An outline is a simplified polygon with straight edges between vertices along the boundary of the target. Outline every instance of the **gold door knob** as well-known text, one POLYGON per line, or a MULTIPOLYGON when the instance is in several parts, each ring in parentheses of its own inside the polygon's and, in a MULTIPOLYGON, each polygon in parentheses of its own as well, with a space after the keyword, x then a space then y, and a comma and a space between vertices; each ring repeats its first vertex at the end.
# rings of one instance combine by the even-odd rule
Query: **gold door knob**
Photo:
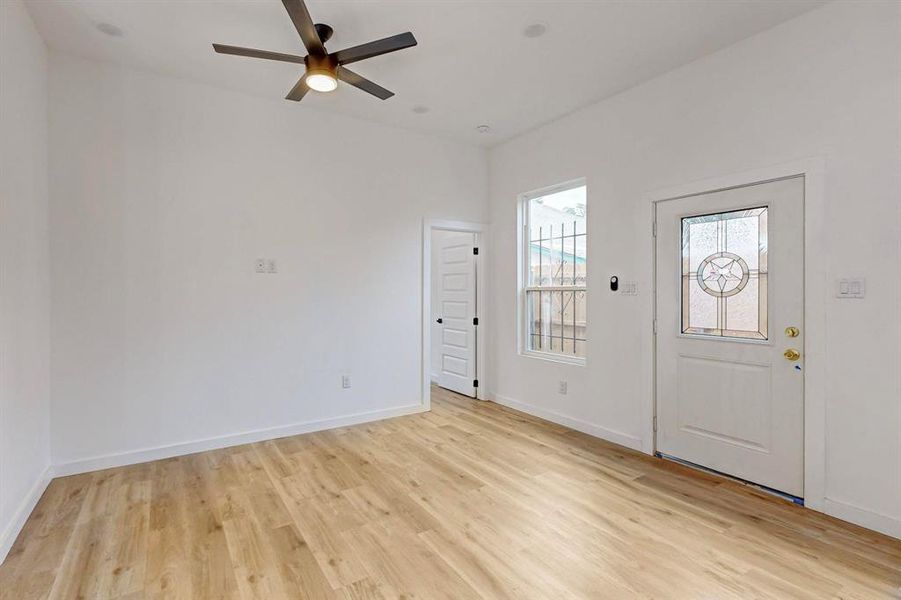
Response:
POLYGON ((800 331, 797 327, 791 326, 790 327, 786 327, 785 332, 786 337, 794 338, 798 337, 800 335, 800 331))
POLYGON ((790 361, 798 361, 801 355, 800 352, 795 349, 789 349, 785 350, 784 355, 785 358, 790 361))

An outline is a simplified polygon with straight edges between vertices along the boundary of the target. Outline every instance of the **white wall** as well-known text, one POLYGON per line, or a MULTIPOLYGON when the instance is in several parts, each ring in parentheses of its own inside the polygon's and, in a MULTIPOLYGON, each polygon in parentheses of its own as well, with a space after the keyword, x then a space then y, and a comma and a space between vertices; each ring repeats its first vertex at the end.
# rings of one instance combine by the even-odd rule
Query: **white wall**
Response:
POLYGON ((492 388, 498 399, 635 447, 649 449, 642 409, 651 395, 651 248, 648 191, 813 156, 825 157, 825 213, 829 291, 835 278, 851 275, 867 277, 867 298, 861 302, 826 298, 827 346, 809 351, 822 353, 826 362, 826 506, 831 513, 901 537, 901 287, 897 273, 901 262, 899 204, 901 175, 901 4, 894 2, 840 2, 829 5, 500 146, 489 153, 494 286, 491 324, 492 388), (584 367, 551 364, 518 355, 515 342, 516 262, 516 194, 582 176, 587 177, 589 194, 590 278, 588 365, 584 367), (637 298, 611 294, 605 283, 611 274, 640 282, 637 298), (569 380, 568 396, 555 393, 558 379, 569 380))
POLYGON ((422 218, 485 219, 487 163, 484 151, 354 119, 321 113, 277 98, 268 100, 54 54, 51 58, 50 137, 53 304, 53 459, 67 472, 202 448, 189 442, 271 428, 283 433, 417 408, 420 402, 422 218), (255 257, 276 258, 278 274, 253 273, 255 257), (352 376, 352 389, 341 390, 341 374, 352 376))
POLYGON ((47 170, 47 52, 20 0, 3 0, 0 4, 0 170, 0 562, 4 558, 25 519, 46 485, 50 460, 49 423, 49 315, 50 311, 47 170))

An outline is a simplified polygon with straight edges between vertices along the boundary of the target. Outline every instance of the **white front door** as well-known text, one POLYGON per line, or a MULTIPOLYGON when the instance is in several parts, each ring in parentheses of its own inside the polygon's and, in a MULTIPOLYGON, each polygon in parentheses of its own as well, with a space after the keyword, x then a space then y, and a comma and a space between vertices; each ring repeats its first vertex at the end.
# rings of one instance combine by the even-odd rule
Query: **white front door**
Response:
POLYGON ((660 202, 657 206, 656 240, 657 294, 657 448, 659 452, 803 498, 803 381, 804 353, 803 176, 660 202))
POLYGON ((438 321, 440 325, 440 365, 438 382, 440 386, 475 398, 477 330, 474 319, 478 316, 476 302, 476 268, 478 256, 473 253, 475 236, 471 233, 449 233, 440 237, 437 246, 431 250, 438 253, 438 321))

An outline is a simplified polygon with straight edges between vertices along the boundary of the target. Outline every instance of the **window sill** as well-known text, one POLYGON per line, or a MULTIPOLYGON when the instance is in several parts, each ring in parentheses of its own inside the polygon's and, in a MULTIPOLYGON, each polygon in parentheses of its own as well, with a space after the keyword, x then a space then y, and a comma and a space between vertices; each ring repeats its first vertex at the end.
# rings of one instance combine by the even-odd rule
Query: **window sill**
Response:
POLYGON ((585 366, 587 360, 583 357, 577 357, 530 350, 525 350, 518 353, 523 357, 561 364, 565 364, 577 366, 585 366))

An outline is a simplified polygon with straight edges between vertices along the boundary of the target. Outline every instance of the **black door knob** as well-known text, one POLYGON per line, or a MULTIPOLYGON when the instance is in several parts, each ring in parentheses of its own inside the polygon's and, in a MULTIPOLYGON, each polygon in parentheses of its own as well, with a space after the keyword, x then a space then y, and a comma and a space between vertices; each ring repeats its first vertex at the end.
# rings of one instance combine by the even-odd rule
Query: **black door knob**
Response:
POLYGON ((443 323, 443 319, 439 317, 437 320, 437 323, 441 324, 443 323))

